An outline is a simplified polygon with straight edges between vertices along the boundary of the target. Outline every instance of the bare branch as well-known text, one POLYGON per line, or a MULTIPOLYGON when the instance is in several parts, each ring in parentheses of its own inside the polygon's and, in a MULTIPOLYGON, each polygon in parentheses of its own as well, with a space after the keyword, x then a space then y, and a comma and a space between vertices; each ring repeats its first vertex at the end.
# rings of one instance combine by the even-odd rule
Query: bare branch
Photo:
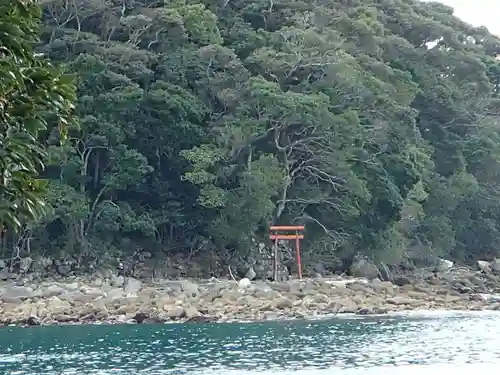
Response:
POLYGON ((305 213, 303 213, 301 217, 298 217, 293 220, 295 221, 304 222, 311 221, 318 225, 325 233, 325 234, 333 240, 335 244, 339 244, 343 242, 347 237, 346 234, 333 230, 329 229, 318 220, 315 218, 305 213))

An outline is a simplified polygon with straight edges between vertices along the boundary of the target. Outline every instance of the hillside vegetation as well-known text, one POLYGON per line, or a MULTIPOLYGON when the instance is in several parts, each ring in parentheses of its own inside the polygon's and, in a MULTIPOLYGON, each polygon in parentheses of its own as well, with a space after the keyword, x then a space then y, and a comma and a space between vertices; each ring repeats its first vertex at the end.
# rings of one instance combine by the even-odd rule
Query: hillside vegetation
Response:
POLYGON ((227 273, 227 265, 251 263, 258 255, 260 242, 267 242, 269 224, 305 224, 304 261, 309 268, 319 263, 331 271, 346 268, 355 256, 362 255, 386 264, 426 264, 438 255, 461 262, 500 257, 500 98, 500 40, 483 28, 474 28, 455 17, 451 8, 438 3, 409 0, 42 0, 43 14, 42 36, 38 51, 77 76, 76 126, 69 129, 68 142, 61 144, 56 125, 43 136, 50 156, 43 177, 49 182, 47 200, 54 209, 41 221, 28 221, 17 235, 7 234, 3 241, 3 259, 17 261, 26 256, 57 260, 60 269, 86 269, 133 256, 147 258, 160 268, 175 258, 183 275, 227 273))

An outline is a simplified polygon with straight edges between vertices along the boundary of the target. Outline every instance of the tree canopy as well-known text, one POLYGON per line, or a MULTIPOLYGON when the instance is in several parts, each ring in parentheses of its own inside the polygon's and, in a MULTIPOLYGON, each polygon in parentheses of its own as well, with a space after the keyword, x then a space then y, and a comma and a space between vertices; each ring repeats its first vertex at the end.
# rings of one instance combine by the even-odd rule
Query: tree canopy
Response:
MULTIPOLYGON (((463 262, 500 256, 500 126, 498 113, 500 86, 500 40, 483 28, 472 27, 454 16, 452 8, 439 3, 414 0, 163 0, 42 0, 42 34, 35 50, 77 77, 76 115, 78 127, 68 123, 67 141, 62 144, 54 113, 66 104, 32 104, 8 125, 31 139, 20 144, 31 148, 36 136, 45 146, 49 161, 41 176, 47 183, 47 202, 52 209, 40 220, 22 220, 22 232, 9 234, 3 242, 4 254, 42 255, 79 264, 102 264, 138 251, 146 251, 154 258, 203 259, 202 265, 216 272, 229 262, 254 258, 261 242, 266 244, 269 224, 306 224, 305 264, 321 263, 332 270, 349 263, 359 253, 384 264, 424 263, 439 255, 463 262), (37 129, 41 120, 47 129, 37 135, 27 128, 32 125, 37 129)), ((31 90, 31 86, 15 74, 27 74, 23 66, 7 59, 1 69, 1 103, 12 85, 24 85, 14 90, 31 90)), ((44 74, 39 75, 45 97, 66 96, 46 86, 44 74)), ((22 63, 46 71, 46 65, 23 56, 22 63)), ((1 158, 2 167, 25 165, 20 161, 1 158)), ((29 152, 41 152, 35 145, 29 152)))

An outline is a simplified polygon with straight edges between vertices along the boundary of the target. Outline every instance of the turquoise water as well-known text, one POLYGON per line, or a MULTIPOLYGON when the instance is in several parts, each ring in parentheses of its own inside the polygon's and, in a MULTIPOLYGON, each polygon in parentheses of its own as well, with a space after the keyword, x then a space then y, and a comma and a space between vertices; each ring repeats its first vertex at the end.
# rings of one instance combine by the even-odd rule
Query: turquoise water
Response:
POLYGON ((500 367, 500 314, 488 313, 456 314, 401 316, 354 319, 341 318, 321 321, 199 325, 157 325, 37 327, 29 328, 0 328, 0 374, 33 375, 85 374, 108 375, 114 374, 155 375, 173 374, 236 375, 292 374, 296 375, 361 374, 407 375, 420 374, 431 375, 451 371, 483 371, 492 373, 500 367))

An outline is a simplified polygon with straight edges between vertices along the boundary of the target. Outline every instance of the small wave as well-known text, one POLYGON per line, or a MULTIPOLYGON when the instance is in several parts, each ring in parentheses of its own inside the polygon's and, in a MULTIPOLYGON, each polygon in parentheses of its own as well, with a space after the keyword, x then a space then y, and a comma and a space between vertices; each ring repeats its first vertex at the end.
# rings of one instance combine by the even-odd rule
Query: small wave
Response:
MULTIPOLYGON (((391 312, 380 314, 373 314, 363 315, 352 313, 325 314, 310 316, 305 316, 303 319, 297 318, 282 319, 281 321, 291 320, 289 321, 297 320, 320 321, 336 319, 355 320, 363 320, 377 318, 406 317, 411 318, 413 317, 418 318, 453 317, 462 317, 466 316, 473 317, 500 317, 500 311, 486 310, 477 311, 467 310, 422 310, 408 310, 396 312, 391 312)), ((246 323, 248 322, 234 321, 241 323, 246 323)))
POLYGON ((307 320, 317 321, 335 319, 349 319, 358 320, 378 318, 405 317, 411 318, 413 317, 418 318, 453 317, 496 317, 500 317, 500 311, 486 310, 477 311, 465 310, 425 310, 408 310, 396 312, 390 312, 382 314, 375 314, 361 315, 352 313, 332 314, 327 314, 310 317, 306 317, 307 320))
MULTIPOLYGON (((268 370, 238 370, 216 369, 207 369, 198 371, 164 370, 147 370, 133 373, 135 375, 222 375, 337 375, 399 375, 403 373, 406 375, 441 375, 444 373, 453 373, 459 371, 466 373, 478 372, 493 373, 497 370, 500 362, 494 363, 435 364, 429 365, 406 365, 384 366, 365 368, 350 368, 306 369, 288 370, 284 369, 268 370)), ((116 370, 99 370, 91 373, 93 375, 132 375, 132 373, 126 370, 114 369, 116 370)), ((61 373, 61 375, 76 375, 82 371, 69 369, 61 373)))
MULTIPOLYGON (((403 373, 406 375, 441 375, 444 373, 456 373, 458 369, 466 373, 478 372, 493 373, 499 369, 500 361, 496 363, 454 364, 411 365, 406 365, 384 366, 365 368, 352 368, 348 369, 344 368, 313 369, 283 370, 264 370, 252 371, 230 370, 208 370, 192 373, 194 375, 332 375, 336 374, 349 375, 399 375, 403 373)), ((175 375, 173 372, 168 375, 175 375)), ((164 374, 154 374, 158 375, 164 374)))
POLYGON ((461 317, 466 316, 476 317, 495 316, 497 317, 500 316, 500 311, 486 310, 479 311, 451 310, 413 310, 409 311, 393 312, 385 314, 379 316, 383 317, 385 316, 389 317, 392 316, 415 317, 431 317, 429 318, 438 317, 453 317, 457 316, 461 317))

